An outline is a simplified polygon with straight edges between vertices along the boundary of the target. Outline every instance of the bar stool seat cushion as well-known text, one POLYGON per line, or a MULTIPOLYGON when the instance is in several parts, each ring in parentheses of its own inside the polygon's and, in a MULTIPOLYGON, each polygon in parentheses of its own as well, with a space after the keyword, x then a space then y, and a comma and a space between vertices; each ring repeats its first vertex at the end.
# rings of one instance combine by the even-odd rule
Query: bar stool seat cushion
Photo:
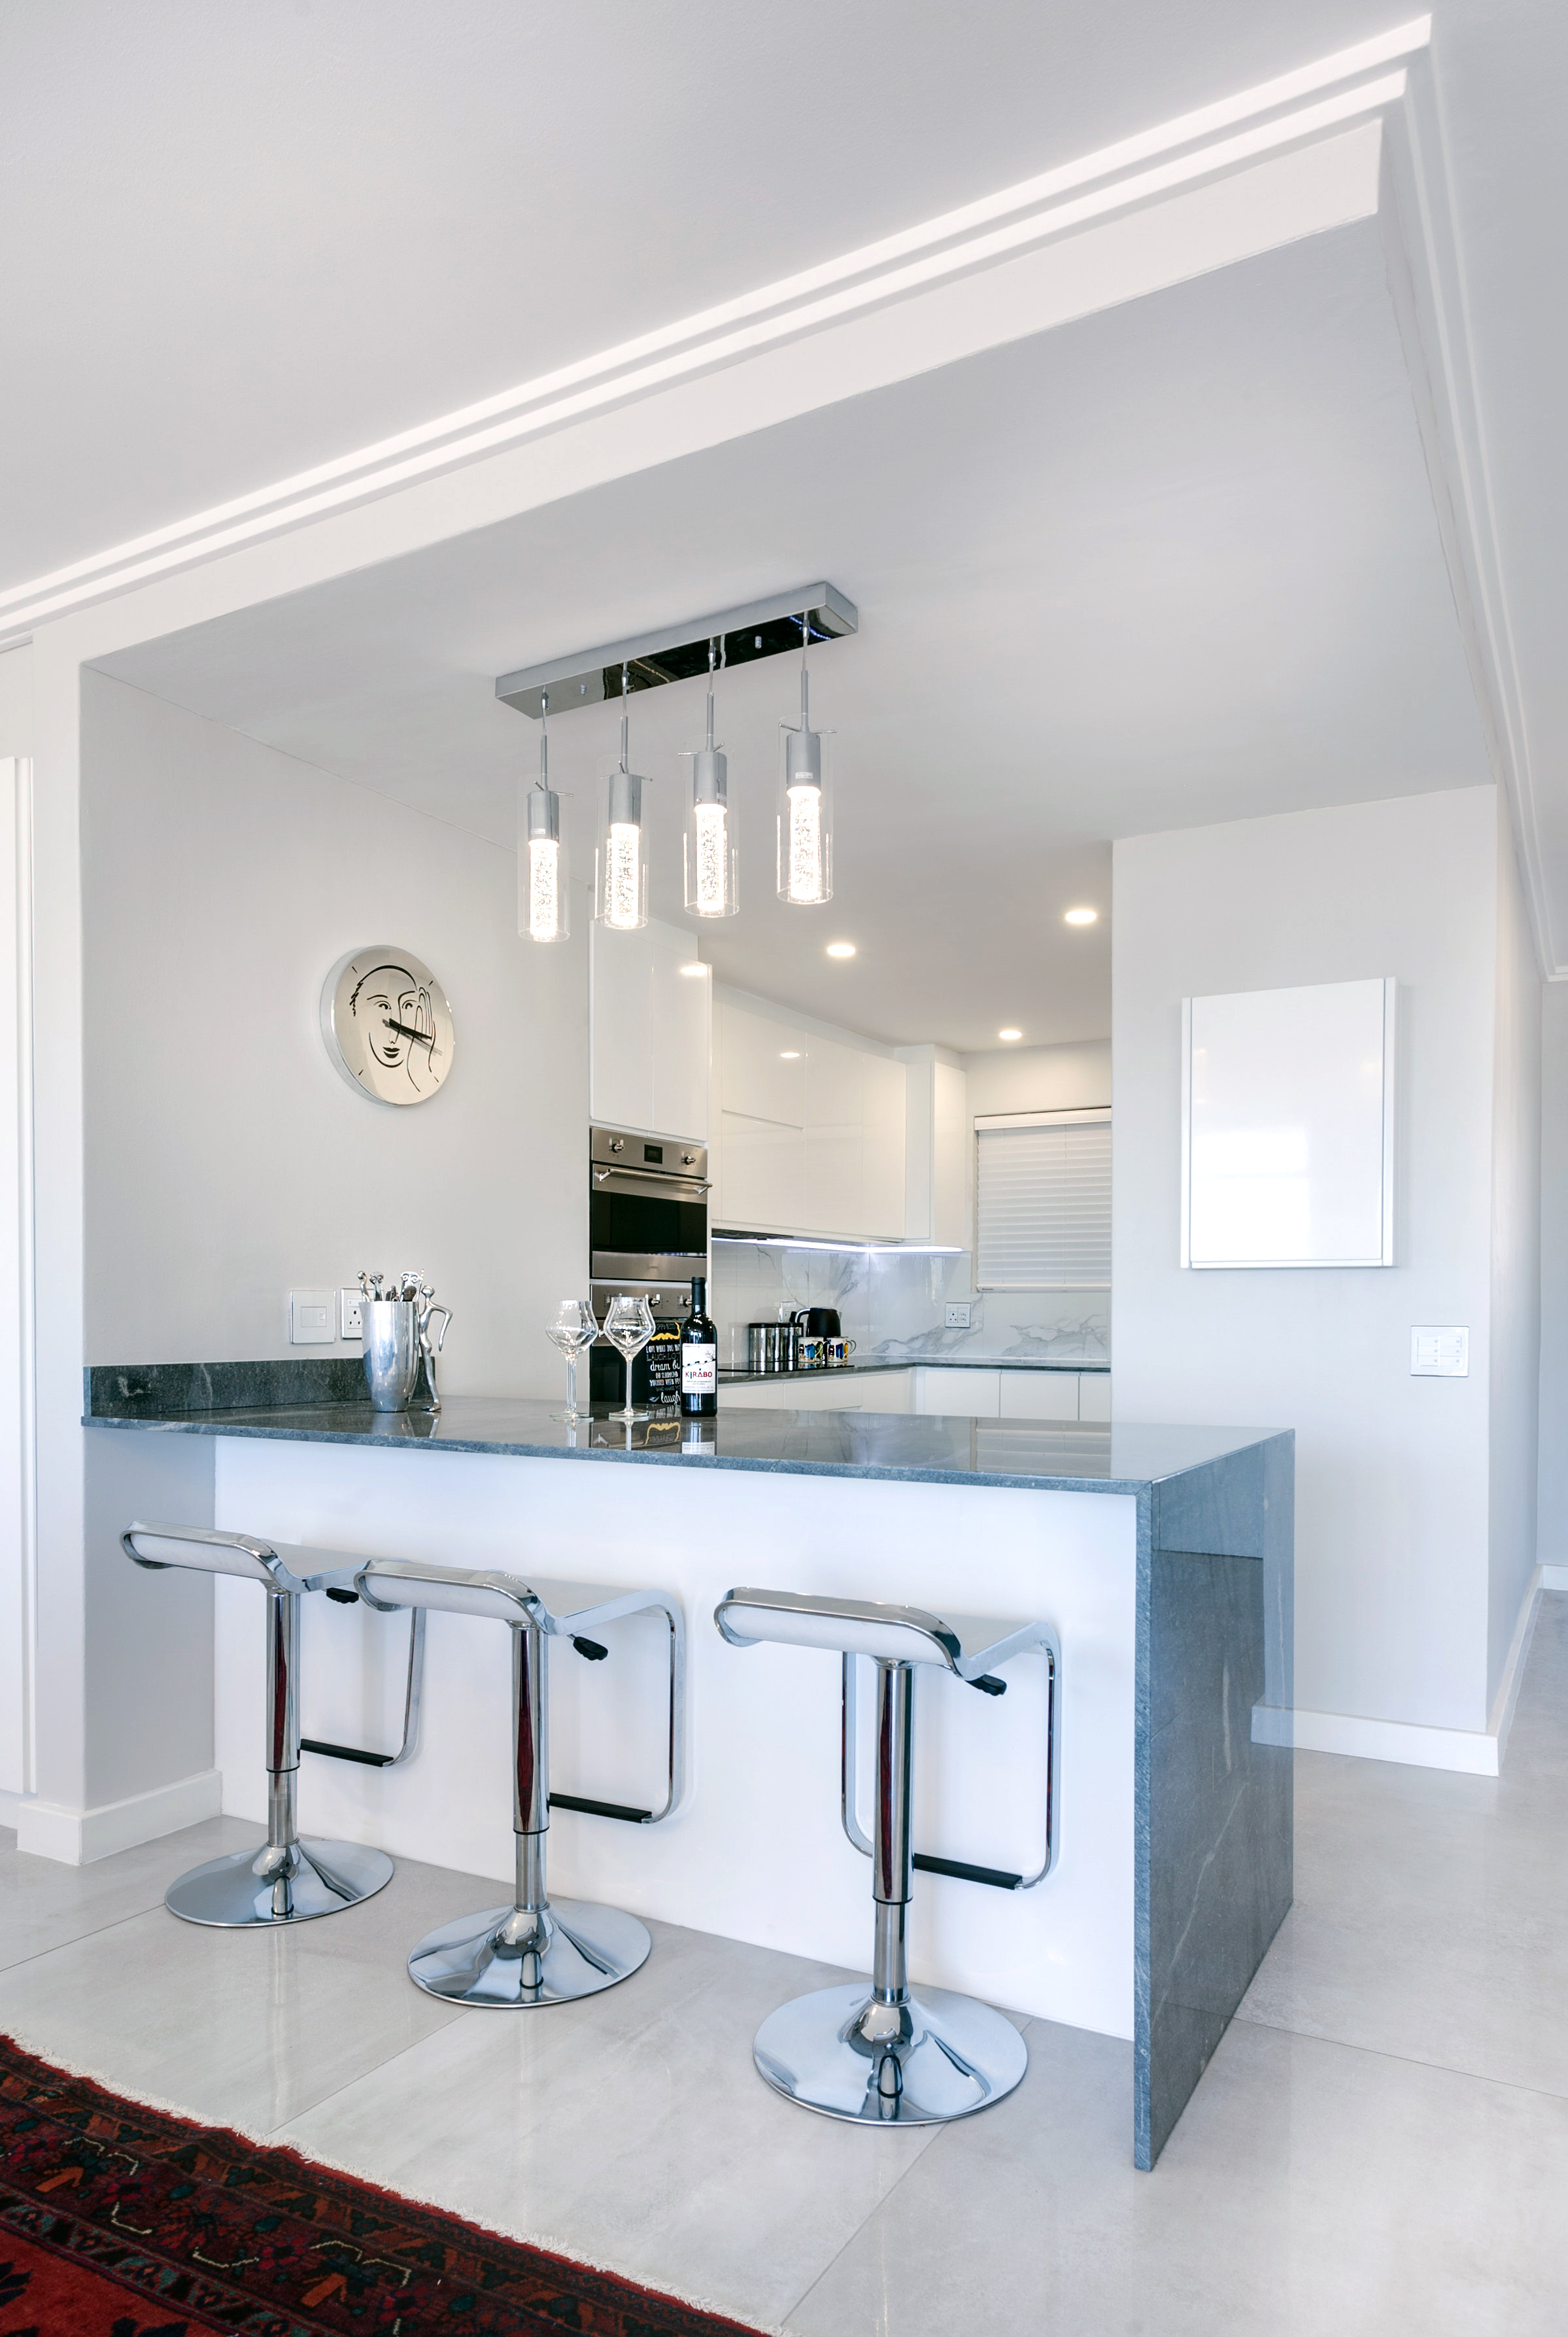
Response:
POLYGON ((826 1649, 880 1660, 939 1665, 969 1683, 1018 1654, 1039 1646, 1045 1628, 1038 1620, 1001 1619, 949 1613, 940 1617, 910 1606, 738 1586, 728 1591, 715 1613, 718 1629, 733 1646, 766 1642, 826 1649))
POLYGON ((671 1602, 662 1591, 531 1577, 527 1580, 504 1571, 449 1567, 426 1561, 376 1559, 360 1562, 355 1583, 370 1604, 382 1607, 415 1606, 535 1627, 549 1634, 574 1637, 625 1616, 657 1607, 668 1613, 671 1602))
POLYGON ((303 1592, 349 1584, 364 1559, 354 1554, 257 1539, 211 1529, 135 1522, 122 1536, 122 1547, 135 1562, 148 1569, 185 1568, 262 1581, 278 1592, 303 1592))

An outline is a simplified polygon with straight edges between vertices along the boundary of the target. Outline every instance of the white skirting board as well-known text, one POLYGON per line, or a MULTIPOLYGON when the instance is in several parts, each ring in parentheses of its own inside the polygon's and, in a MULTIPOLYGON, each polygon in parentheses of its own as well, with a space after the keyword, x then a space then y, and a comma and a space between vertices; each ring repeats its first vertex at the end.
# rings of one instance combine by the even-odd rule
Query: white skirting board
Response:
POLYGON ((15 1826, 18 1850, 73 1864, 87 1863, 220 1814, 221 1772, 211 1768, 122 1801, 82 1810, 23 1795, 0 1794, 0 1822, 15 1826))
POLYGON ((1252 1714, 1252 1741, 1481 1775, 1498 1775, 1516 1705, 1542 1590, 1568 1587, 1568 1568, 1536 1568, 1523 1602, 1487 1731, 1470 1731, 1344 1715, 1255 1706, 1252 1714))

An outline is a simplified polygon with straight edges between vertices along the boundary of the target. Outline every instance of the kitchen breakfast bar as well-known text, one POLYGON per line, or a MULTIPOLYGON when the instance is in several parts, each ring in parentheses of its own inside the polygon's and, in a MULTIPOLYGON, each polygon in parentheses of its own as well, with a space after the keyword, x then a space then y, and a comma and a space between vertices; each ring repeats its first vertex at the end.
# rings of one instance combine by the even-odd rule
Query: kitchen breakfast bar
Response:
MULTIPOLYGON (((1034 1649, 1006 1664, 1005 1697, 921 1663, 911 1833, 917 1872, 908 1928, 911 1981, 1134 2041, 1134 2160, 1152 2167, 1291 1901, 1291 1756, 1270 1715, 1290 1713, 1294 1438, 1281 1432, 749 1409, 705 1419, 563 1420, 542 1402, 456 1396, 437 1413, 372 1412, 357 1362, 96 1368, 87 1374, 86 1428, 115 1442, 123 1525, 135 1514, 333 1553, 667 1593, 686 1620, 684 1793, 666 1823, 638 1823, 667 1798, 669 1622, 657 1609, 623 1615, 593 1632, 609 1660, 562 1637, 550 1648, 550 1891, 863 1971, 871 1961, 866 1860, 872 1699, 863 1687, 843 1727, 840 1658, 822 1645, 728 1644, 712 1618, 735 1586, 1043 1625, 1059 1670, 1034 1649)), ((416 1755, 391 1765, 403 1724, 411 1612, 307 1596, 300 1628, 301 1831, 510 1879, 509 1637, 470 1612, 430 1614, 416 1755)), ((264 1817, 262 1599, 247 1581, 215 1579, 216 1754, 229 1811, 264 1817)), ((127 1595, 156 1603, 178 1578, 138 1571, 127 1595)), ((735 2082, 754 2083, 748 2036, 735 2037, 735 2082)))

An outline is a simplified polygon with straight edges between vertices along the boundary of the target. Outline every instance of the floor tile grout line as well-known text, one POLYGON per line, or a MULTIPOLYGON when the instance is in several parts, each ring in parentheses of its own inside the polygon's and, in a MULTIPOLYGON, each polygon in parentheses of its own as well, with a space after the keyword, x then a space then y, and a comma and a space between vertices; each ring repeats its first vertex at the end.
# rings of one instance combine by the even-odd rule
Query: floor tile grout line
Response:
POLYGON ((832 2256, 790 2304, 778 2327, 786 2333, 795 2315, 832 2273, 850 2247, 853 2246, 881 2215, 903 2183, 941 2137, 941 2128, 937 2128, 920 2150, 912 2155, 908 2164, 884 2194, 875 2203, 832 2256))
MULTIPOLYGON (((926 2145, 911 2156, 907 2166, 826 2264, 789 2306, 779 2327, 786 2332, 793 2319, 850 2249, 883 2212, 899 2189, 929 2154, 953 2127, 969 2122, 959 2118, 934 2127, 926 2145)), ((1036 2024, 1031 2018, 1021 2031, 1027 2041, 1028 2029, 1036 2024)))
MULTIPOLYGON (((266 2138, 271 2142, 300 2119, 313 2115, 365 2080, 385 2070, 451 2029, 464 2017, 464 2008, 453 2008, 447 2019, 359 2071, 319 2098, 291 2113, 289 2117, 266 2131, 266 2138)), ((311 2154, 297 2143, 287 2146, 299 2149, 306 2157, 311 2154)))
POLYGON ((1239 2010, 1232 2016, 1232 2026, 1239 2022, 1274 2034, 1299 2038, 1304 2042, 1325 2045, 1334 2049, 1363 2054, 1374 2058, 1524 2094, 1543 2100, 1561 2104, 1568 2102, 1568 2093, 1526 2085, 1514 2080, 1365 2044, 1310 2030, 1294 2029, 1286 2023, 1268 2021, 1239 2010))
POLYGON ((85 1931, 71 1934, 71 1938, 54 1941, 50 1945, 0 1967, 0 1988, 11 1973, 21 1971, 33 1962, 61 1953, 89 1940, 101 1937, 108 1931, 139 1921, 146 1915, 158 1912, 165 1903, 161 1897, 150 1905, 135 1909, 120 1917, 91 1927, 85 1931))

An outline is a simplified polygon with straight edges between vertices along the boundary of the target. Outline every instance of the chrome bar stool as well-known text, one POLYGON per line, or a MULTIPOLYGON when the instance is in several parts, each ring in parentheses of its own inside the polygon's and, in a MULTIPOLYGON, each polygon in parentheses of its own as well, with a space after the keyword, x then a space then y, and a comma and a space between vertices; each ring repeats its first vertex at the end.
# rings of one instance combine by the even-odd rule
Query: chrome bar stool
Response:
POLYGON ((513 1817, 516 1879, 513 1902, 460 1918, 422 1939, 408 1959, 409 1974, 423 1990, 450 2001, 506 2009, 571 2000, 609 1989, 638 1970, 650 1953, 651 1938, 641 1921, 618 1908, 547 1897, 544 1853, 552 1804, 648 1825, 672 1816, 684 1793, 685 1628, 680 1609, 662 1591, 519 1579, 507 1573, 380 1559, 362 1564, 354 1580, 361 1597, 375 1609, 424 1608, 503 1621, 512 1633, 513 1817), (549 1791, 547 1637, 564 1637, 589 1661, 604 1660, 609 1651, 587 1634, 623 1617, 652 1609, 663 1613, 668 1625, 669 1675, 667 1796, 662 1809, 650 1811, 549 1791))
POLYGON ((298 1691, 300 1601, 305 1593, 320 1589, 349 1591, 358 1558, 200 1528, 137 1521, 120 1539, 132 1562, 150 1570, 182 1568, 258 1581, 267 1592, 267 1705, 268 1841, 262 1851, 233 1853, 194 1868, 170 1884, 164 1902, 173 1913, 190 1922, 225 1928, 249 1928, 304 1921, 342 1911, 373 1895, 391 1879, 394 1866, 386 1853, 365 1845, 298 1836, 297 1809, 300 1737, 298 1691))
POLYGON ((782 2006, 761 2025, 753 2045, 756 2066, 764 2079, 789 2098, 835 2117, 880 2124, 923 2125, 946 2121, 987 2107, 1017 2088, 1027 2066, 1027 2048, 1014 2024, 990 2007, 950 1991, 908 1986, 906 1922, 915 1857, 911 1843, 915 1667, 936 1665, 991 1697, 1007 1692, 992 1667, 1037 1649, 1047 1664, 1047 1847, 1040 1871, 1027 1878, 934 1858, 917 1863, 966 1880, 1030 1888, 1055 1861, 1059 1804, 1059 1649, 1047 1624, 935 1615, 900 1605, 736 1587, 721 1600, 714 1618, 722 1636, 736 1648, 768 1642, 841 1652, 844 1671, 844 1824, 852 1841, 872 1853, 875 1931, 872 1987, 857 1981, 808 1993, 782 2006), (873 1840, 866 1844, 852 1812, 852 1658, 860 1655, 877 1662, 876 1766, 873 1840))

